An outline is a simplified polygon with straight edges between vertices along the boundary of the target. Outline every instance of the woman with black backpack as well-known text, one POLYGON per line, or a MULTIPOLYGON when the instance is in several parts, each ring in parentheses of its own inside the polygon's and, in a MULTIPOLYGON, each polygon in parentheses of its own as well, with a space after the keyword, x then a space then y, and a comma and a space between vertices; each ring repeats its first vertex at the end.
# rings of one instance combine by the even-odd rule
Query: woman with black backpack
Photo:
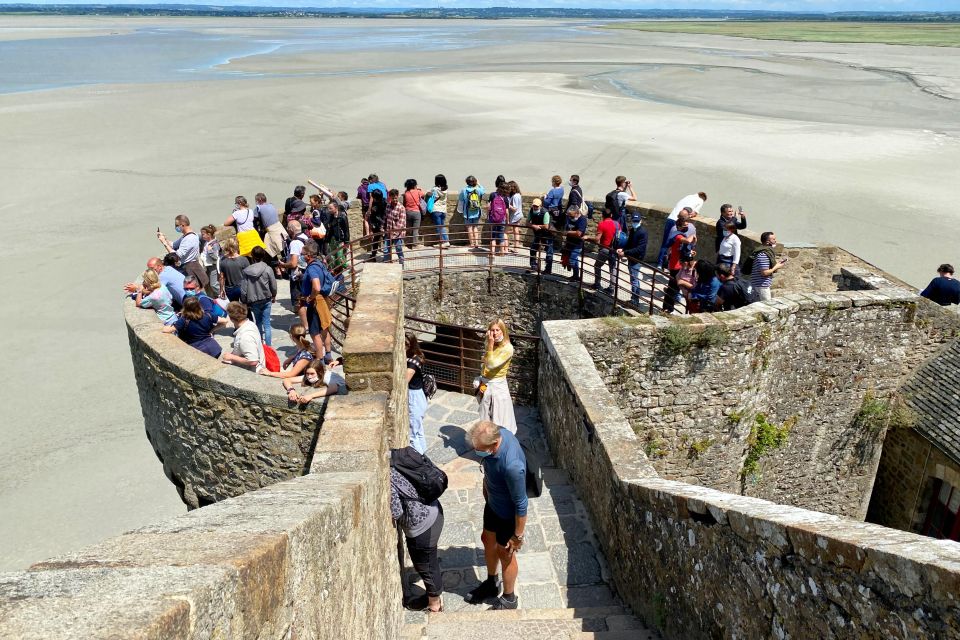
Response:
MULTIPOLYGON (((420 490, 402 473, 398 471, 396 463, 398 456, 410 463, 421 465, 427 464, 436 469, 427 459, 407 448, 393 451, 390 473, 391 501, 391 514, 396 524, 406 539, 406 546, 415 569, 422 578, 426 594, 417 598, 405 598, 404 606, 410 610, 438 612, 442 611, 442 582, 437 549, 444 522, 444 516, 442 506, 436 497, 422 495, 420 490)), ((402 573, 402 545, 398 539, 398 554, 402 573)), ((402 468, 409 468, 409 465, 398 465, 402 468)), ((443 475, 444 487, 447 478, 443 475)))

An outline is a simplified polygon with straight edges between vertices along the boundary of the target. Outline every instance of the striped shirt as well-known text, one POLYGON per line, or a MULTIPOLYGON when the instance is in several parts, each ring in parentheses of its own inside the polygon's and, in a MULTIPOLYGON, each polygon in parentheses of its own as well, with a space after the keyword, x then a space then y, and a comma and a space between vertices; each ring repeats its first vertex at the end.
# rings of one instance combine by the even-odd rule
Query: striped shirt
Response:
POLYGON ((772 274, 767 276, 761 274, 772 267, 767 251, 761 251, 756 254, 751 272, 750 279, 751 286, 755 289, 758 288, 770 288, 772 283, 772 274))

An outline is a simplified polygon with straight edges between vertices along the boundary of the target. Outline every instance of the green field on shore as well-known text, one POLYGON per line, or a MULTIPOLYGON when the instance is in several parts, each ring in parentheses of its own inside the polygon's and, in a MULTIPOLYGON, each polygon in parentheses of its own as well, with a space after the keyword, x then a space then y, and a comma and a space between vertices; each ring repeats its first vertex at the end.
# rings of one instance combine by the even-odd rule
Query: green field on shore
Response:
POLYGON ((923 23, 856 22, 756 21, 653 21, 610 24, 605 28, 674 33, 708 34, 772 40, 833 42, 840 43, 883 43, 888 44, 960 47, 960 23, 923 23))

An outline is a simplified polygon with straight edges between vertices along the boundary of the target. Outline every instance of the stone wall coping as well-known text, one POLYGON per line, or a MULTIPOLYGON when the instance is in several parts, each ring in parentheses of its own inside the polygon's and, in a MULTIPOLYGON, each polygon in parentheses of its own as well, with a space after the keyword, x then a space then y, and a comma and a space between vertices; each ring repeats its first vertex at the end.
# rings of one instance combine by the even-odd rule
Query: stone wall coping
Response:
MULTIPOLYGON (((227 397, 248 398, 253 397, 258 403, 280 407, 286 409, 291 406, 277 378, 259 375, 251 370, 219 361, 185 343, 174 334, 166 334, 161 331, 163 326, 153 309, 138 309, 131 298, 126 297, 123 303, 124 318, 129 331, 133 332, 137 339, 183 379, 189 380, 191 384, 205 388, 227 397)), ((305 412, 323 414, 323 403, 312 403, 301 408, 305 412)), ((328 398, 329 403, 335 403, 340 396, 328 398)))

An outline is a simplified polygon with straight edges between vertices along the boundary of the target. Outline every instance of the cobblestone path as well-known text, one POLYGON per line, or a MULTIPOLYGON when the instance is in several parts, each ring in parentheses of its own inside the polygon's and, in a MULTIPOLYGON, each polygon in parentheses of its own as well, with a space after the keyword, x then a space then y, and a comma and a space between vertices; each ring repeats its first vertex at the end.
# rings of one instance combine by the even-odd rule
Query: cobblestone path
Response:
MULTIPOLYGON (((596 638, 645 640, 659 638, 626 610, 612 590, 606 562, 598 546, 587 514, 565 472, 554 467, 536 408, 517 407, 518 436, 531 457, 536 456, 543 466, 544 488, 540 498, 531 497, 523 550, 519 554, 518 592, 521 607, 515 611, 488 611, 488 605, 468 605, 463 596, 487 576, 480 539, 483 502, 479 464, 466 440, 466 432, 478 416, 474 397, 439 390, 431 402, 425 421, 429 457, 449 474, 449 488, 441 499, 446 519, 438 550, 444 588, 444 614, 407 613, 403 638, 416 639, 518 638, 522 640, 576 638, 596 638)), ((418 576, 409 566, 405 575, 412 596, 424 593, 418 576)))

